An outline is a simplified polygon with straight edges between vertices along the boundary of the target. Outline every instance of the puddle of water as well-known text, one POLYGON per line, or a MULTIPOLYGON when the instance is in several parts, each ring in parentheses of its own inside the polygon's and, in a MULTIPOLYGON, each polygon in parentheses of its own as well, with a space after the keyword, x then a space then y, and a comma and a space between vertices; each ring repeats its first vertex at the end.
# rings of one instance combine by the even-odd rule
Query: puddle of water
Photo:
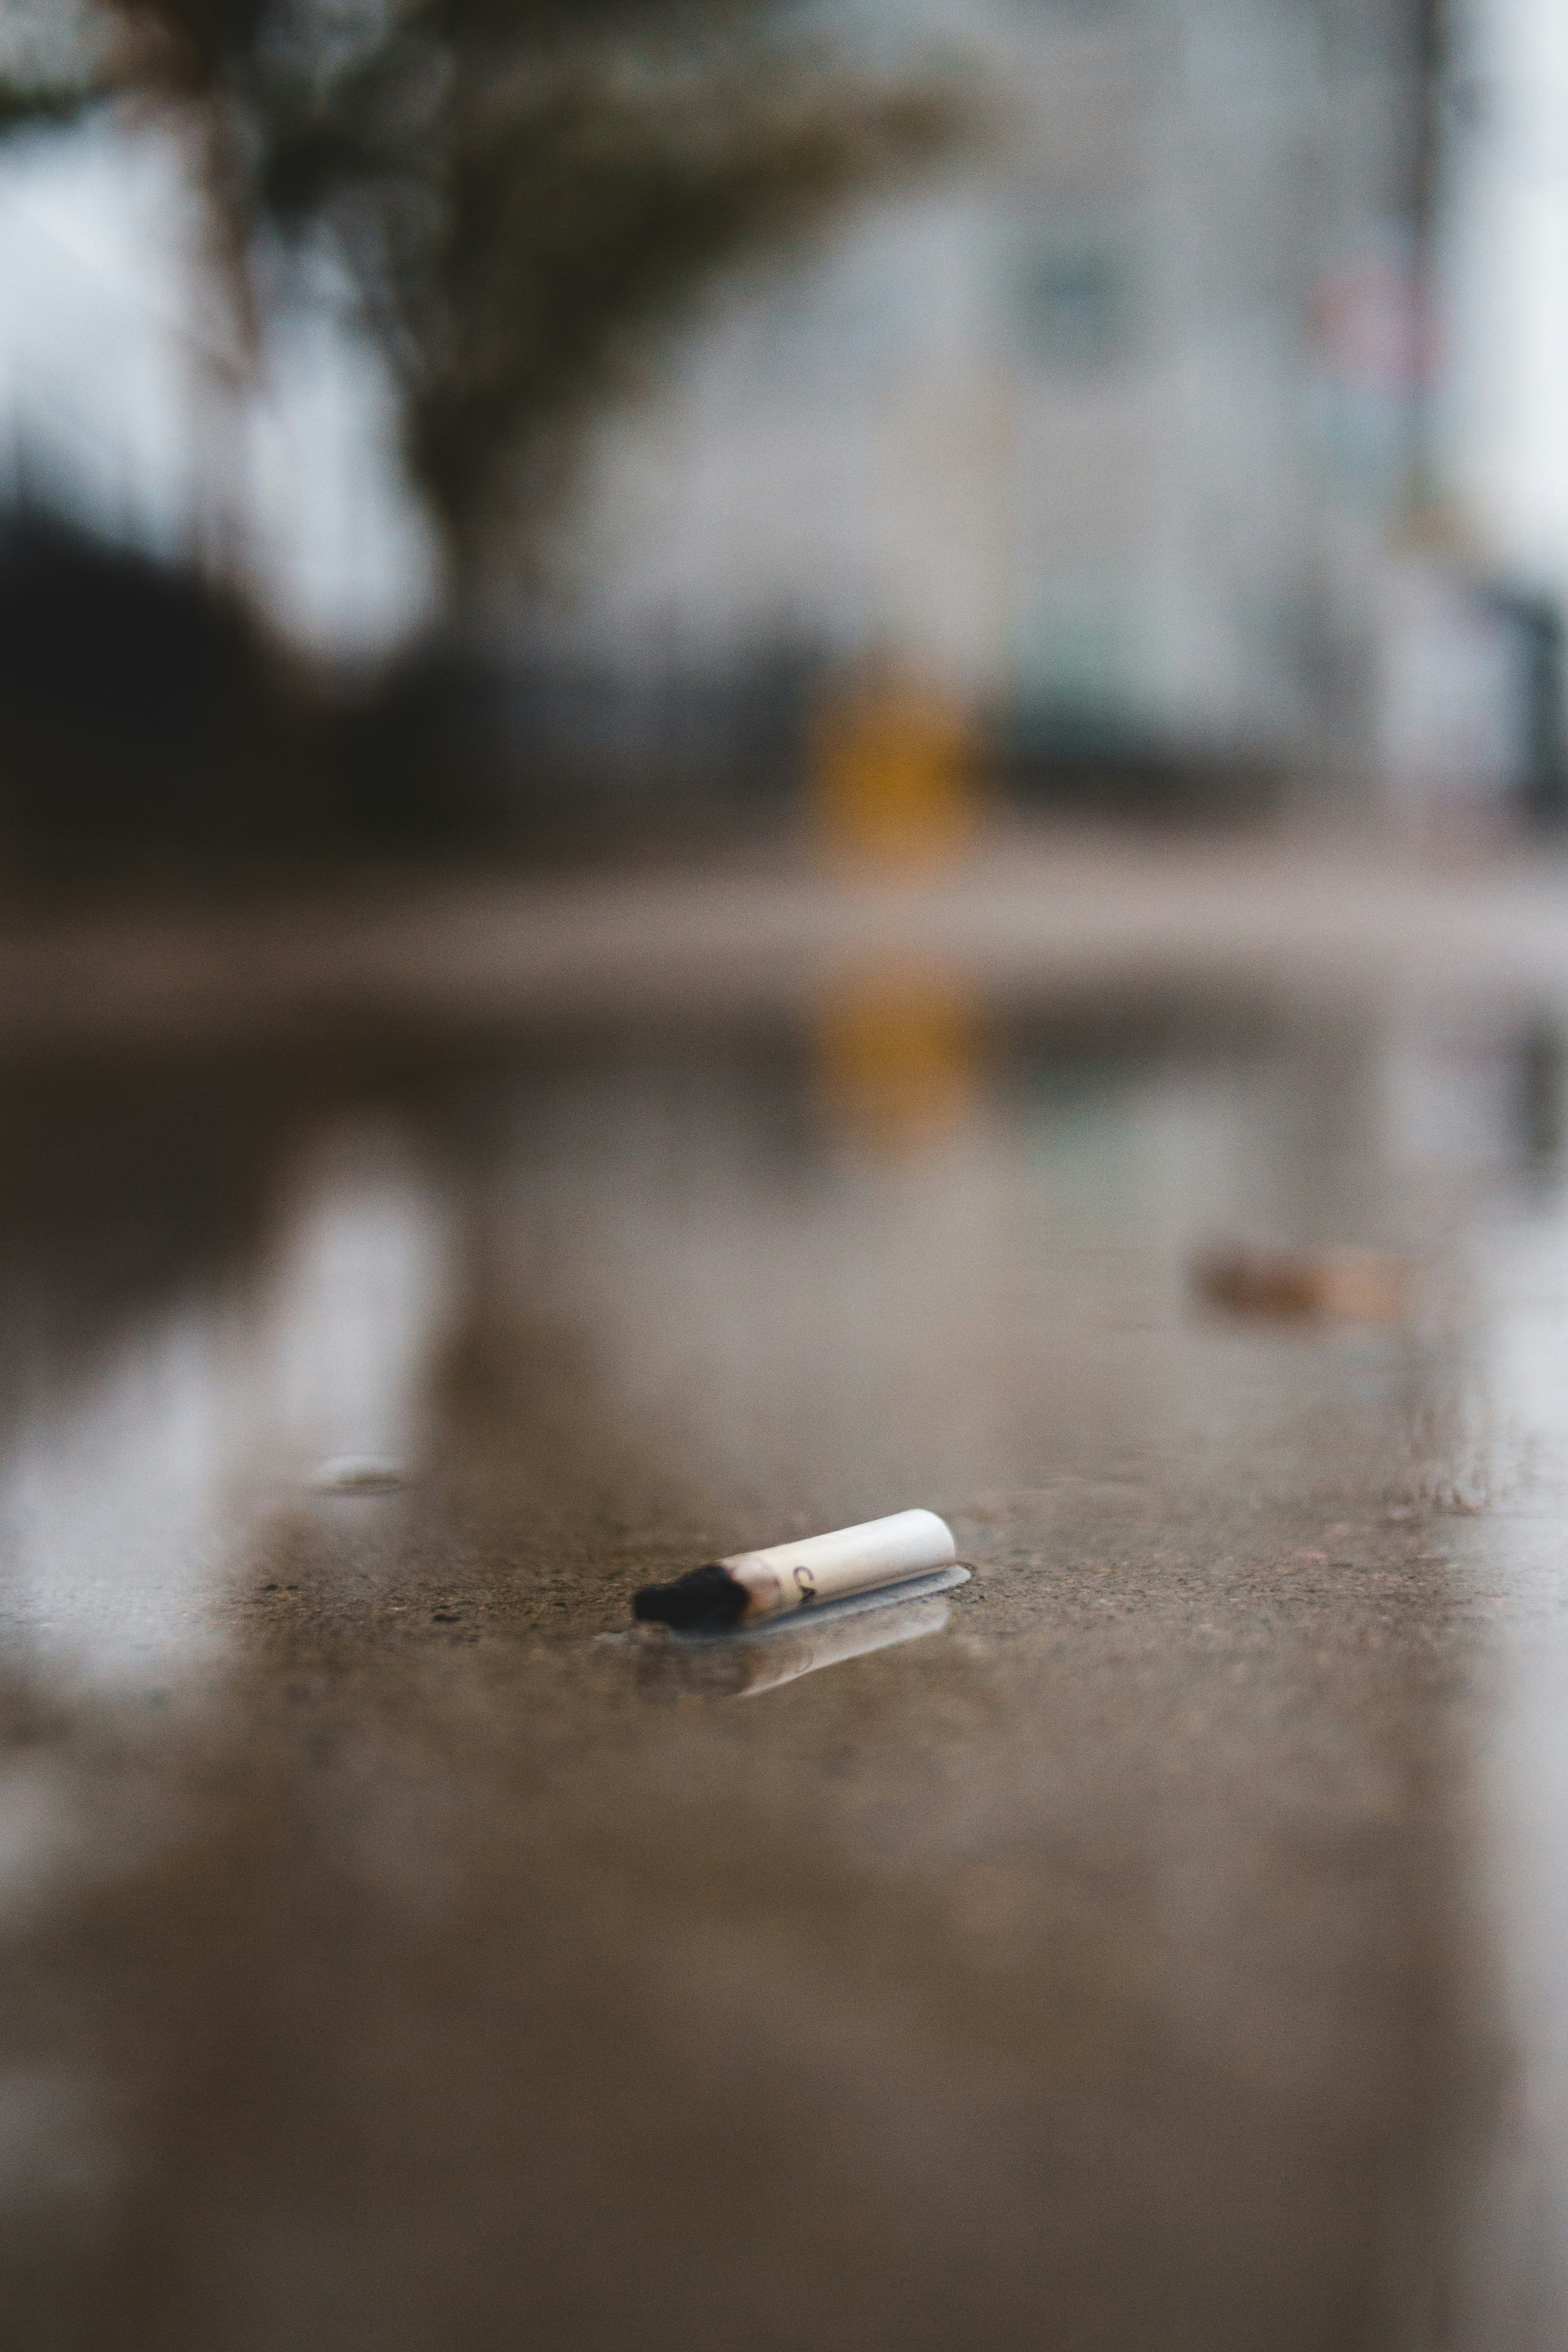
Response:
POLYGON ((377 1486, 395 1486, 385 1461, 419 1458, 430 1350, 439 1343, 449 1272, 440 1202, 396 1131, 372 1121, 330 1133, 293 1169, 263 1264, 195 1268, 172 1298, 111 1335, 86 1363, 37 1367, 36 1387, 20 1396, 0 1464, 0 1517, 7 1559, 0 1600, 12 1654, 43 1674, 114 1690, 142 1688, 218 1670, 235 1649, 223 1612, 278 1491, 325 1449, 361 1465, 347 1445, 379 1446, 377 1486))
POLYGON ((1332 1023, 1233 1005, 1026 1017, 883 988, 765 1034, 628 1033, 386 1073, 259 1076, 250 1121, 185 1177, 195 1092, 114 1097, 138 1143, 109 1246, 94 1188, 0 1217, 0 1274, 31 1343, 0 1395, 6 1644, 0 1676, 0 2138, 98 2251, 70 2263, 47 2233, 0 2252, 35 2343, 199 2347, 509 2341, 938 2352, 955 2343, 1305 2347, 1552 2340, 1568 2081, 1559 2044, 1559 1768, 1555 1549, 1568 1498, 1554 1370, 1568 1314, 1547 1015, 1433 1038, 1397 1008, 1332 1023), (709 1558, 921 1503, 952 1517, 973 1583, 710 1646, 629 1639, 632 1591, 709 1558), (1215 1235, 1403 1253, 1422 1268, 1420 1305, 1385 1324, 1290 1330, 1200 1312, 1191 1256, 1215 1235))

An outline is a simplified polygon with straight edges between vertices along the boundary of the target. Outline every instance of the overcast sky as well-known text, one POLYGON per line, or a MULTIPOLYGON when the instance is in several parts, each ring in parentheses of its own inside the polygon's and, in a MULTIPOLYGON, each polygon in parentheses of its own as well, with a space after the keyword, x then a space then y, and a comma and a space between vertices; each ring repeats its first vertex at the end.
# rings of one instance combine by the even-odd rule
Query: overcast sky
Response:
MULTIPOLYGON (((0 466, 23 474, 86 522, 170 555, 190 545, 201 497, 191 454, 204 445, 199 422, 215 413, 214 362, 224 360, 221 331, 203 313, 192 256, 195 227, 173 149, 144 132, 131 139, 102 121, 68 134, 34 135, 0 149, 0 466)), ((373 356, 320 315, 281 329, 266 355, 265 382, 240 428, 236 501, 255 587, 281 624, 306 643, 333 652, 372 655, 400 641, 429 610, 433 558, 420 514, 400 484, 393 445, 393 407, 373 356)))
POLYGON ((1441 443, 1451 485, 1488 557, 1521 580, 1568 595, 1568 8, 1563 0, 1464 0, 1458 15, 1456 120, 1451 135, 1441 443))

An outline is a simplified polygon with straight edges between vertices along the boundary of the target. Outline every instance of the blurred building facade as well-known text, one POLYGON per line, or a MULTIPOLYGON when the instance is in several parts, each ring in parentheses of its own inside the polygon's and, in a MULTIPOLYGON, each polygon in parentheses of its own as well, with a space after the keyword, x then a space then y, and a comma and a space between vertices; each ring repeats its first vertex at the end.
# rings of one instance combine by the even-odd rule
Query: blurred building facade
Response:
MULTIPOLYGON (((1568 174, 1531 91, 1568 86, 1558 0, 820 0, 824 23, 881 63, 950 72, 976 95, 991 132, 938 183, 860 210, 815 252, 730 288, 641 398, 603 422, 541 586, 497 585, 481 640, 400 681, 368 743, 365 793, 421 811, 459 774, 523 820, 662 818, 673 793, 786 803, 805 772, 834 768, 848 809, 903 740, 945 805, 963 734, 973 764, 1045 798, 1090 794, 1114 805, 1265 805, 1284 787, 1331 810, 1563 803, 1562 603, 1568 589, 1568 460, 1552 421, 1568 397, 1568 174), (902 698, 879 719, 877 680, 902 698)), ((0 470, 18 507, 41 506, 123 550, 211 571, 211 539, 285 638, 363 679, 438 612, 436 550, 398 464, 393 390, 347 331, 301 319, 267 355, 265 394, 221 433, 203 429, 214 369, 177 158, 111 122, 8 150, 0 195, 0 470)), ((38 730, 30 675, 0 711, 29 741, 38 730)))
POLYGON ((867 3, 860 11, 871 37, 942 40, 995 92, 995 145, 935 191, 862 221, 809 271, 738 299, 695 346, 658 400, 605 430, 591 516, 559 618, 523 624, 535 661, 598 672, 628 706, 701 696, 788 650, 805 674, 889 660, 981 712, 993 747, 1024 772, 1155 767, 1254 787, 1280 772, 1354 791, 1387 759, 1390 682, 1409 676, 1413 626, 1486 638, 1476 690, 1495 696, 1509 632, 1479 606, 1449 615, 1447 575, 1423 600, 1396 583, 1420 483, 1424 406, 1432 368, 1426 297, 1432 222, 1434 31, 1427 0, 953 0, 920 21, 867 3))
MULTIPOLYGON (((1080 780, 1123 798, 1187 793, 1247 803, 1287 778, 1331 802, 1499 801, 1523 780, 1534 737, 1531 633, 1435 524, 1428 409, 1438 369, 1431 323, 1442 80, 1434 0, 951 0, 919 23, 994 91, 994 146, 937 190, 861 221, 809 270, 732 301, 655 403, 605 428, 591 516, 556 619, 528 614, 516 634, 536 675, 578 675, 584 698, 670 741, 725 721, 760 672, 824 678, 888 662, 969 707, 995 762, 1047 788, 1080 780)), ((862 3, 869 37, 914 38, 910 14, 862 3)))

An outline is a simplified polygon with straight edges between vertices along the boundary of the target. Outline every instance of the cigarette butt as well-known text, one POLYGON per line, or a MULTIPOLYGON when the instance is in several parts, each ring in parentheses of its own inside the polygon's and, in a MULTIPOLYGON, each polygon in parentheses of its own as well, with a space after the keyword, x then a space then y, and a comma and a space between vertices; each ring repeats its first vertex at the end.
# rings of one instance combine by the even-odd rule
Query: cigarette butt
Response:
POLYGON ((718 1630, 755 1623, 824 1601, 908 1580, 952 1564, 957 1557, 954 1538, 946 1523, 931 1511, 917 1508, 806 1539, 735 1555, 699 1568, 668 1584, 646 1587, 634 1597, 634 1613, 642 1622, 660 1622, 679 1629, 718 1630))
POLYGON ((1414 1272, 1408 1262, 1397 1256, 1365 1249, 1340 1247, 1315 1251, 1223 1250, 1200 1258, 1194 1266, 1194 1288, 1207 1303, 1235 1312, 1277 1318, 1328 1318, 1349 1320, 1395 1321, 1409 1312, 1414 1298, 1414 1272))

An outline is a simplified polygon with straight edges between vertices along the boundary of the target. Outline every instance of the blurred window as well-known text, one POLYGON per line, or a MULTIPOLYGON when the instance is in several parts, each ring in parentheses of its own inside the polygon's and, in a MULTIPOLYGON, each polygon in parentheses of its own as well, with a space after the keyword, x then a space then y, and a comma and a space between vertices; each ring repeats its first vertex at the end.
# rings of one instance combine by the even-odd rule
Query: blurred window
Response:
POLYGON ((1131 308, 1127 269, 1120 252, 1104 239, 1081 237, 1048 244, 1028 257, 1023 271, 1022 307, 1025 326, 1032 350, 1051 364, 1077 370, 1100 368, 1118 357, 1126 342, 1131 308))
POLYGON ((1094 24, 1106 19, 1120 16, 1126 13, 1130 0, 1028 0, 1028 13, 1044 18, 1048 22, 1055 19, 1068 28, 1079 24, 1094 24))
POLYGON ((1019 649, 1019 681, 1026 729, 1042 748, 1060 751, 1092 751, 1114 748, 1142 732, 1143 714, 1139 677, 1141 634, 1131 604, 1111 589, 1087 593, 1072 586, 1043 587, 1026 596, 1019 649))

